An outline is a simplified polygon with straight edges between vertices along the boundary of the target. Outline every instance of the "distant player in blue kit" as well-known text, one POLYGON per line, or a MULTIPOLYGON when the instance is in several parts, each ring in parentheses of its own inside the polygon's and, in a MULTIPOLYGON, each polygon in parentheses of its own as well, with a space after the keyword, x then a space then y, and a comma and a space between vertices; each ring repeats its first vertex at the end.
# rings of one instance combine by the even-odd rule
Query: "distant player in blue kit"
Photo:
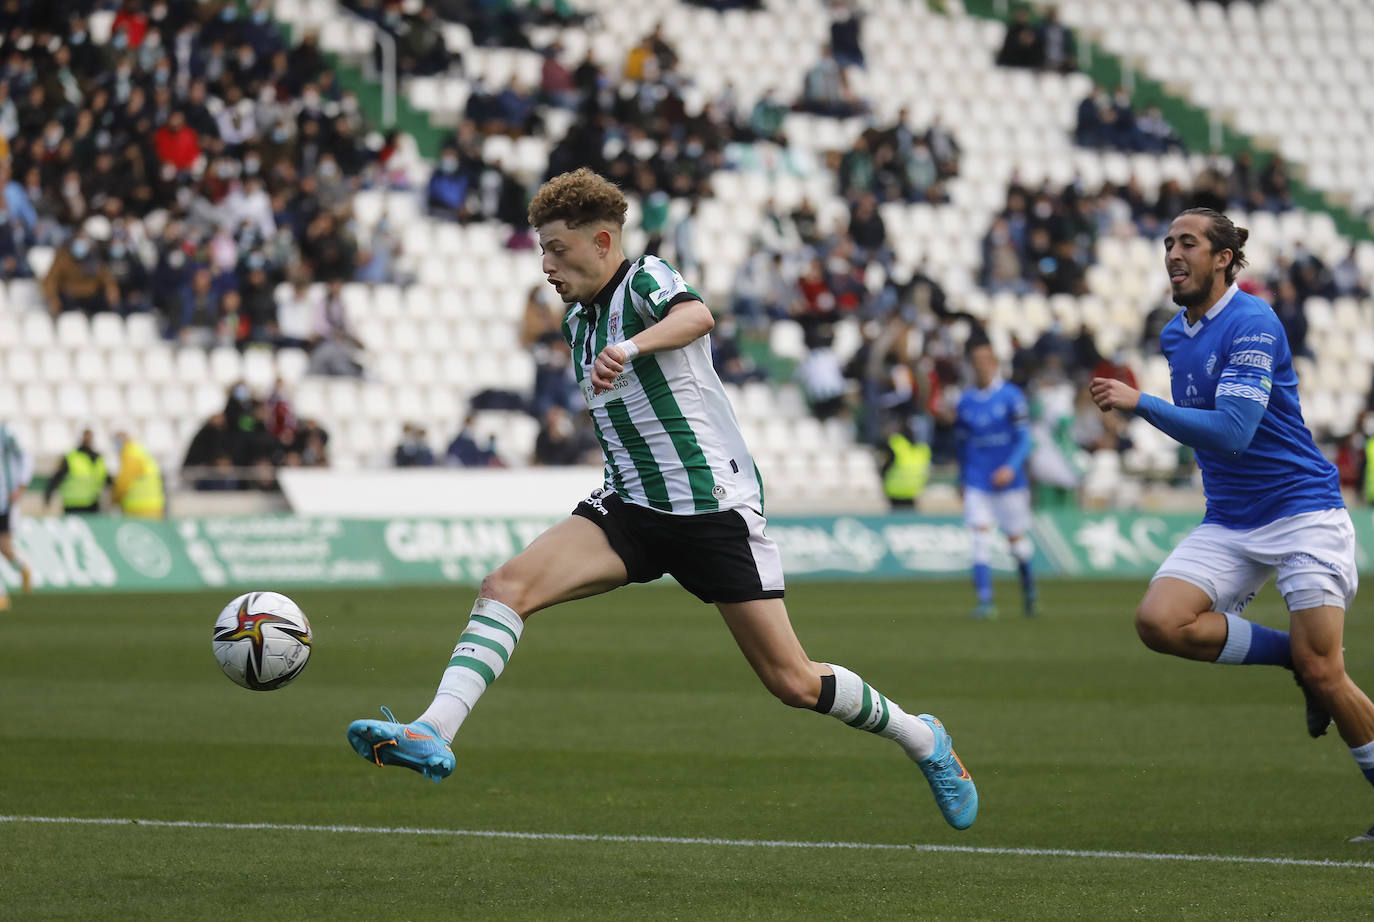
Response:
MULTIPOLYGON (((1210 208, 1186 210, 1173 221, 1163 244, 1174 302, 1183 308, 1161 332, 1162 351, 1170 364, 1173 404, 1110 379, 1093 379, 1090 393, 1100 409, 1132 412, 1196 451, 1206 497, 1205 520, 1180 543, 1159 568, 1136 612, 1136 628, 1149 648, 1185 658, 1228 664, 1273 665, 1293 669, 1307 700, 1307 730, 1314 738, 1324 734, 1332 719, 1366 778, 1374 785, 1374 704, 1345 672, 1342 643, 1344 615, 1357 589, 1354 530, 1339 489, 1337 469, 1318 451, 1302 417, 1291 353, 1281 322, 1267 303, 1240 291, 1233 281, 1246 262, 1243 248, 1249 233, 1210 208), (1290 632, 1273 629, 1243 619, 1243 609, 1272 574, 1290 612, 1290 632)), ((1374 841, 1374 829, 1350 841, 1374 841)))
POLYGON ((1030 497, 1025 465, 1032 449, 1027 402, 1021 389, 1001 377, 997 358, 986 338, 972 339, 969 351, 977 388, 964 391, 956 407, 956 428, 965 521, 970 530, 972 572, 977 601, 973 616, 979 619, 996 618, 990 562, 990 542, 994 525, 1005 533, 1018 564, 1026 616, 1037 614, 1036 588, 1031 565, 1033 546, 1027 535, 1031 525, 1030 497))

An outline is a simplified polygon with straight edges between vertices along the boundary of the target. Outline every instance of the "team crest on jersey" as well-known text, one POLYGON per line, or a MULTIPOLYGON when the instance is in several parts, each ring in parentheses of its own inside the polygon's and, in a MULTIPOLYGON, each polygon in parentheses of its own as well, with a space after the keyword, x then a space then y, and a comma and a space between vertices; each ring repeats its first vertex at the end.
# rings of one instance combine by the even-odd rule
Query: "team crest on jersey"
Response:
POLYGON ((716 500, 723 500, 726 496, 727 490, 722 486, 718 484, 712 488, 712 494, 716 500))
POLYGON ((1212 352, 1208 357, 1205 364, 1205 371, 1208 376, 1211 377, 1215 375, 1218 360, 1218 356, 1216 352, 1212 352))

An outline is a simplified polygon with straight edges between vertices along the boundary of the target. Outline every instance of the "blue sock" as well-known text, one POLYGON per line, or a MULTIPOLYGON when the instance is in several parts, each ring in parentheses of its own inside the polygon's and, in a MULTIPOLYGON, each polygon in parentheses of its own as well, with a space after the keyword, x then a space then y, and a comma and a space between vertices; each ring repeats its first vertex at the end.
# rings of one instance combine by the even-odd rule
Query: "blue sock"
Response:
POLYGON ((990 603, 993 598, 992 578, 990 565, 986 563, 975 563, 972 568, 973 582, 979 603, 990 603))
POLYGON ((1365 777, 1374 785, 1374 740, 1361 746, 1351 748, 1352 754, 1365 777))
POLYGON ((1030 600, 1036 598, 1036 589, 1034 577, 1030 560, 1018 562, 1018 568, 1023 594, 1026 599, 1030 600))
POLYGON ((1222 650, 1214 662, 1221 664, 1276 665, 1292 668, 1293 664, 1289 633, 1257 624, 1233 614, 1227 613, 1228 634, 1222 650))

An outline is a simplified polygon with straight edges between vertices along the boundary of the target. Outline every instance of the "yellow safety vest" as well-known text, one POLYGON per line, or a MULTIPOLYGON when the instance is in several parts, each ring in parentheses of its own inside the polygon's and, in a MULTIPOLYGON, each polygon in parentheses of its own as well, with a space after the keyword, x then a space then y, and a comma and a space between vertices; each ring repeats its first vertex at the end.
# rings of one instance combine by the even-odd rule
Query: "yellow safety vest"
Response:
POLYGON ((98 502, 107 477, 107 470, 103 457, 97 457, 93 462, 89 455, 82 451, 74 450, 66 455, 67 473, 60 486, 60 495, 64 508, 89 508, 98 502))
POLYGON ((164 512, 165 498, 160 470, 157 464, 142 446, 128 441, 123 450, 120 463, 124 465, 135 459, 141 464, 142 472, 128 487, 121 499, 121 505, 124 515, 132 517, 160 518, 164 512))
POLYGON ((911 500, 918 496, 927 484, 931 461, 931 451, 929 445, 922 443, 913 443, 901 434, 892 434, 887 443, 894 457, 884 476, 884 491, 891 500, 911 500))
POLYGON ((1366 439, 1365 448, 1365 467, 1363 489, 1365 500, 1374 505, 1374 437, 1366 439))

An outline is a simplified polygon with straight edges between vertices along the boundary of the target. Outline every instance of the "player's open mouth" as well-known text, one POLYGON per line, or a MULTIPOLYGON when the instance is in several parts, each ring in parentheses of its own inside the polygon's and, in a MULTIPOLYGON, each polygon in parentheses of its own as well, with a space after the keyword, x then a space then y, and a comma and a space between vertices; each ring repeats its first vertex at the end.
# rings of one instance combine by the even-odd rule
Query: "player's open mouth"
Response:
POLYGON ((1173 284, 1179 284, 1187 279, 1187 272, 1172 271, 1170 275, 1170 279, 1173 284))

